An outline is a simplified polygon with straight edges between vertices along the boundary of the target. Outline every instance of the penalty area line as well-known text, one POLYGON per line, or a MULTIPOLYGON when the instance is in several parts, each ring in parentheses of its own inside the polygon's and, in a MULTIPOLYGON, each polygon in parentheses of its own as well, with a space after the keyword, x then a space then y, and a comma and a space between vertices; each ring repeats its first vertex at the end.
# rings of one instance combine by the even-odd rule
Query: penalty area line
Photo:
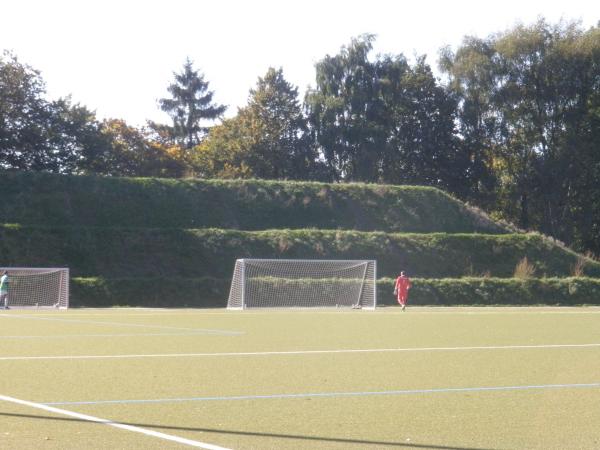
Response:
POLYGON ((57 322, 75 324, 98 325, 112 327, 127 327, 140 328, 159 329, 192 332, 199 334, 214 335, 236 336, 245 334, 245 332, 229 330, 208 329, 202 328, 178 327, 161 325, 139 324, 124 322, 101 321, 83 320, 78 320, 36 316, 19 314, 0 314, 0 317, 12 319, 20 319, 57 322))
POLYGON ((159 336, 182 337, 206 336, 208 334, 203 332, 184 332, 172 333, 164 332, 162 333, 129 333, 107 334, 77 334, 45 335, 8 335, 4 336, 0 335, 0 340, 5 339, 12 339, 16 340, 23 339, 63 339, 86 338, 109 338, 132 337, 136 338, 143 337, 155 337, 159 336))
POLYGON ((53 413, 72 417, 84 421, 102 424, 121 429, 142 434, 153 437, 171 441, 190 446, 210 450, 228 450, 226 448, 211 444, 193 440, 177 436, 151 430, 132 425, 125 424, 97 417, 66 410, 46 405, 3 395, 0 395, 0 401, 13 403, 32 408, 44 410, 53 413))
POLYGON ((525 350, 583 348, 592 349, 600 348, 600 343, 586 343, 584 344, 547 344, 484 346, 444 347, 423 347, 364 349, 340 349, 318 350, 274 351, 244 352, 185 353, 139 354, 95 355, 66 355, 44 356, 0 356, 0 361, 45 360, 83 360, 88 359, 93 360, 159 358, 189 358, 212 357, 247 357, 256 356, 260 357, 283 356, 319 355, 328 354, 352 354, 418 352, 447 352, 505 350, 525 350))
POLYGON ((68 402, 50 402, 46 405, 85 405, 118 404, 122 405, 131 404, 173 403, 188 402, 223 401, 256 400, 290 399, 307 398, 332 398, 355 397, 382 396, 413 395, 480 392, 515 391, 562 389, 600 388, 600 383, 574 383, 572 384, 551 384, 508 386, 497 386, 444 388, 412 389, 381 391, 343 392, 319 392, 280 394, 224 396, 153 399, 107 400, 68 402))

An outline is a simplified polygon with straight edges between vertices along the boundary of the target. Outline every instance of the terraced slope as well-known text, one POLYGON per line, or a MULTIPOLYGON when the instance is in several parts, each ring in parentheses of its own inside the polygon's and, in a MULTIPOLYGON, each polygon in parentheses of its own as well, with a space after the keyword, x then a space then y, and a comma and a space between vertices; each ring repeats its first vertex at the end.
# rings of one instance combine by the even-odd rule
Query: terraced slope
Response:
POLYGON ((382 303, 394 302, 388 287, 399 270, 407 270, 415 279, 413 302, 424 304, 504 304, 576 304, 600 302, 600 264, 539 235, 519 233, 493 221, 437 189, 420 187, 259 181, 221 181, 107 178, 88 176, 65 176, 48 174, 4 173, 0 178, 3 200, 0 204, 0 266, 69 266, 72 274, 72 305, 97 305, 224 306, 235 259, 244 257, 284 258, 377 259, 382 303), (515 266, 525 256, 535 269, 536 280, 512 280, 515 266), (589 278, 568 278, 575 273, 589 278))
MULTIPOLYGON (((536 269, 536 275, 546 277, 568 277, 582 257, 537 234, 506 234, 500 235, 435 233, 421 234, 320 230, 282 230, 248 231, 211 229, 76 227, 29 227, 5 225, 0 227, 0 252, 4 262, 11 266, 39 266, 51 261, 55 266, 70 266, 72 276, 117 278, 124 277, 184 277, 189 278, 208 277, 229 279, 236 258, 270 258, 377 259, 379 277, 394 277, 401 268, 425 278, 456 278, 482 275, 501 278, 512 277, 517 264, 524 254, 536 269)), ((585 258, 584 275, 600 277, 600 263, 585 258)))

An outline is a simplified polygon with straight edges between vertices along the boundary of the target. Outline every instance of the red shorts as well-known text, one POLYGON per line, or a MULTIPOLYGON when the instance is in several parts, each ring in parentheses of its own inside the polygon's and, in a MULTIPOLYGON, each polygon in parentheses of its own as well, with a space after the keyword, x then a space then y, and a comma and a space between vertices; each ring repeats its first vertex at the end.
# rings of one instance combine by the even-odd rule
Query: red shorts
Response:
POLYGON ((408 292, 399 292, 398 295, 397 299, 399 304, 403 305, 406 304, 408 297, 408 292))

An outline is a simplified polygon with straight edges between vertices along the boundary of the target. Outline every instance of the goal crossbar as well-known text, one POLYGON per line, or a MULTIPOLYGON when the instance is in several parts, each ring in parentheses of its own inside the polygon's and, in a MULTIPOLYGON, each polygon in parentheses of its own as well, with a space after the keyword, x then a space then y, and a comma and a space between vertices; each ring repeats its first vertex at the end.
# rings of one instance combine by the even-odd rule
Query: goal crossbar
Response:
POLYGON ((376 260, 320 260, 298 259, 252 259, 246 258, 236 260, 234 268, 227 309, 240 309, 265 307, 272 308, 355 308, 374 309, 376 305, 376 260))

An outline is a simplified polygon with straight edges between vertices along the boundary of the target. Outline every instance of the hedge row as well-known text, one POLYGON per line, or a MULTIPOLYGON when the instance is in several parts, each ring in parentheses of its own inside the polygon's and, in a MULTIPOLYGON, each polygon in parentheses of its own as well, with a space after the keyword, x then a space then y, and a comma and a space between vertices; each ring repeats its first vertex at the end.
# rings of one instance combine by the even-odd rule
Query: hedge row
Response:
POLYGON ((292 228, 345 229, 414 232, 505 232, 504 228, 465 207, 461 202, 434 188, 402 186, 246 180, 182 180, 147 178, 124 178, 62 175, 42 173, 2 172, 0 178, 1 201, 0 206, 0 223, 15 223, 25 225, 58 226, 136 227, 215 228, 253 230, 292 228))
POLYGON ((213 278, 209 277, 195 278, 163 278, 165 277, 105 279, 101 277, 92 278, 71 278, 70 287, 70 307, 103 307, 126 306, 163 307, 195 307, 199 308, 222 307, 226 306, 231 280, 213 278))
MULTIPOLYGON (((392 234, 377 232, 306 230, 277 230, 254 232, 212 229, 193 230, 179 229, 158 229, 55 227, 25 227, 0 225, 0 255, 4 266, 41 266, 70 267, 72 276, 85 277, 125 278, 163 276, 194 278, 205 276, 220 278, 230 278, 236 258, 377 259, 378 277, 393 277, 401 270, 407 270, 411 276, 427 278, 478 276, 512 277, 517 264, 525 255, 536 270, 535 277, 569 277, 581 256, 536 234, 449 234, 443 233, 421 234, 392 234)), ((600 276, 600 263, 586 258, 584 272, 587 276, 600 276)))
MULTIPOLYGON (((464 305, 556 305, 564 306, 600 305, 600 280, 582 277, 564 278, 501 279, 495 278, 433 279, 414 279, 410 295, 410 304, 443 306, 464 305)), ((205 308, 226 306, 231 280, 204 277, 191 279, 181 278, 135 278, 123 279, 75 278, 71 280, 71 307, 135 306, 156 307, 194 307, 205 308)), ((378 280, 378 305, 392 305, 396 303, 393 294, 393 278, 378 280)))
MULTIPOLYGON (((448 306, 455 305, 554 305, 565 306, 600 305, 600 280, 592 278, 580 277, 570 277, 568 278, 540 278, 518 279, 480 278, 448 279, 436 279, 416 280, 410 294, 412 304, 448 306)), ((382 297, 389 298, 389 294, 382 293, 382 297)))

